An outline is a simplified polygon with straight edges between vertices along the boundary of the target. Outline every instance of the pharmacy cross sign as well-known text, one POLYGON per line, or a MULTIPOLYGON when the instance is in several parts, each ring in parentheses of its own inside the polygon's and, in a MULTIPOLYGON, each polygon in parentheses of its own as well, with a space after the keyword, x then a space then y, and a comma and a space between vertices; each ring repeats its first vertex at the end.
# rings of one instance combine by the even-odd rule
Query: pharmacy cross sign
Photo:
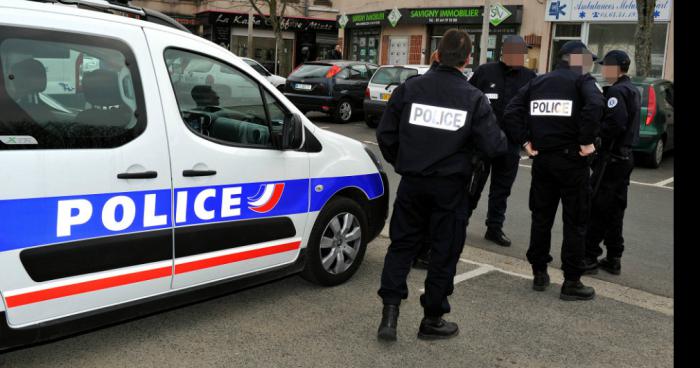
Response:
POLYGON ((500 3, 495 3, 497 4, 492 5, 490 11, 490 22, 493 26, 497 26, 513 14, 508 10, 500 3))
POLYGON ((388 19, 392 27, 395 27, 401 17, 401 12, 395 7, 390 13, 388 17, 388 19))
POLYGON ((349 20, 347 16, 348 15, 342 14, 344 15, 341 15, 338 21, 340 28, 344 28, 347 24, 349 20))

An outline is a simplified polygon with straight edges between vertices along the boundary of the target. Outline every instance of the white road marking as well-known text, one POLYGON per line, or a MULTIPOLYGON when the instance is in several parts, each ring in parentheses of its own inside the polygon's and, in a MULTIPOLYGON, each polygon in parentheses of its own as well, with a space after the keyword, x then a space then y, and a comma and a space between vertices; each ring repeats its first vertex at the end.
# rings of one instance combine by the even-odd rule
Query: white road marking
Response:
POLYGON ((521 155, 520 160, 525 160, 529 159, 529 156, 522 156, 521 155))
POLYGON ((640 182, 634 181, 631 180, 630 183, 632 184, 646 186, 671 190, 673 191, 674 189, 673 187, 669 187, 664 185, 653 184, 640 182))
POLYGON ((654 184, 660 186, 665 186, 673 182, 674 182, 674 177, 671 177, 671 178, 664 180, 661 181, 657 183, 654 184))
POLYGON ((328 129, 331 127, 325 126, 319 126, 319 128, 324 129, 328 129))
POLYGON ((521 167, 531 168, 533 166, 529 165, 519 164, 520 168, 521 167))
POLYGON ((378 146, 378 143, 370 141, 362 141, 365 143, 376 145, 378 146))
MULTIPOLYGON (((454 279, 454 285, 472 278, 474 278, 484 274, 488 273, 497 269, 492 266, 485 264, 475 269, 455 276, 454 279)), ((422 293, 425 291, 424 288, 421 288, 420 291, 422 293)))

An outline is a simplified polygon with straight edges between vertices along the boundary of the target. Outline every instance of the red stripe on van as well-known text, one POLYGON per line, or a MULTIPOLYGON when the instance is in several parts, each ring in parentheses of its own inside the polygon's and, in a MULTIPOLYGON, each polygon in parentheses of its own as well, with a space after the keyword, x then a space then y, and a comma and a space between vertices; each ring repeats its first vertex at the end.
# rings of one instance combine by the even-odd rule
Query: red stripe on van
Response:
MULTIPOLYGON (((156 279, 172 275, 172 266, 160 268, 94 280, 16 295, 5 298, 7 307, 12 308, 44 301, 95 291, 120 286, 156 279)), ((297 241, 248 251, 179 264, 175 268, 175 273, 180 274, 218 266, 242 261, 276 254, 299 249, 301 242, 297 241)))

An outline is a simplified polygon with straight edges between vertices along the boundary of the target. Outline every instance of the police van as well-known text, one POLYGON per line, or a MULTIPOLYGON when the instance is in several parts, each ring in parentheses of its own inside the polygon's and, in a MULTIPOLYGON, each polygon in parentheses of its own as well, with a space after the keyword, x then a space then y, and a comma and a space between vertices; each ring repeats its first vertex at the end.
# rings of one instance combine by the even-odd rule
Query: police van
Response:
POLYGON ((95 0, 90 0, 89 9, 74 6, 89 1, 57 0, 42 3, 22 0, 0 1, 0 315, 0 349, 36 342, 173 307, 295 273, 321 285, 340 285, 355 273, 363 259, 366 244, 379 234, 387 216, 388 198, 387 178, 377 157, 359 142, 317 128, 268 81, 230 51, 182 30, 171 19, 142 9, 95 0), (187 76, 188 64, 211 72, 202 79, 187 76), (138 15, 142 19, 108 14, 109 10, 138 15))

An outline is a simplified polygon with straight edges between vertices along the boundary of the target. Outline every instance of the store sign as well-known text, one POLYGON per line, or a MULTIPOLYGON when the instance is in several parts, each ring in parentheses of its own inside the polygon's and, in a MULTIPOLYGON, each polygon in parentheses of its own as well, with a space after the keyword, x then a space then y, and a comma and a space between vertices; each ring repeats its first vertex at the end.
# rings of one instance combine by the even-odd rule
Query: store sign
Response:
MULTIPOLYGON (((304 18, 294 18, 286 17, 282 19, 281 28, 284 31, 336 31, 338 28, 336 21, 304 18)), ((240 27, 238 26, 247 27, 249 18, 248 14, 228 13, 211 13, 210 17, 211 23, 216 27, 230 26, 240 27)), ((253 26, 256 28, 264 28, 271 29, 272 25, 269 19, 264 19, 256 14, 253 18, 253 26)))
POLYGON ((420 24, 449 24, 472 23, 482 22, 482 16, 483 8, 476 7, 474 8, 430 8, 408 9, 402 9, 402 12, 405 18, 405 23, 420 24))
POLYGON ((343 14, 339 17, 338 22, 339 26, 342 30, 343 27, 344 29, 347 24, 349 20, 347 16, 344 14, 343 14))
POLYGON ((490 17, 489 21, 494 27, 500 24, 506 19, 512 15, 512 13, 500 3, 495 3, 497 4, 492 5, 490 11, 490 17))
MULTIPOLYGON (((569 22, 573 21, 590 22, 637 22, 637 8, 635 0, 547 0, 545 20, 552 22, 569 22)), ((669 22, 672 5, 672 0, 656 0, 655 10, 653 15, 655 22, 669 22)))
MULTIPOLYGON (((365 27, 380 26, 388 24, 387 20, 386 11, 379 11, 375 12, 354 14, 347 15, 348 20, 343 28, 365 27)), ((340 22, 342 16, 338 17, 338 22, 340 22)))
POLYGON ((395 27, 398 22, 402 16, 400 10, 395 7, 390 13, 388 17, 388 19, 392 27, 395 27))

